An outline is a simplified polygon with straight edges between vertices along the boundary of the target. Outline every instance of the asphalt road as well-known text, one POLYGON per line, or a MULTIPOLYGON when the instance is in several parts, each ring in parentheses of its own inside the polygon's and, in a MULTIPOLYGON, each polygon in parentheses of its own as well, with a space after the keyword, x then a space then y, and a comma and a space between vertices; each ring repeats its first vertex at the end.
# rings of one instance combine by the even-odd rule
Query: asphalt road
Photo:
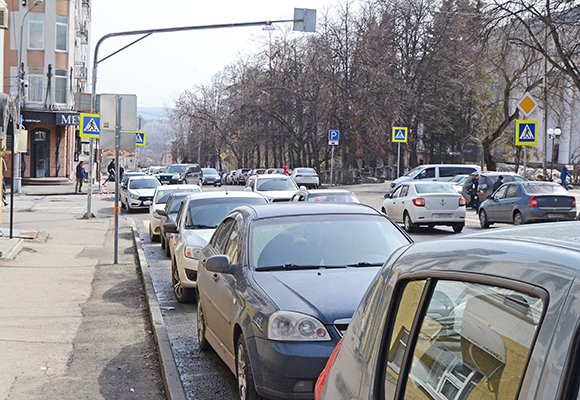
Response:
MULTIPOLYGON (((203 353, 199 348, 197 339, 196 324, 197 312, 195 304, 181 304, 175 300, 171 283, 171 264, 169 259, 161 248, 160 243, 151 243, 148 233, 149 213, 131 214, 136 222, 147 261, 150 266, 151 275, 173 350, 176 361, 188 399, 207 399, 224 400, 237 399, 237 383, 235 377, 227 367, 213 351, 203 353)), ((476 214, 473 210, 469 210, 465 227, 463 233, 455 234, 451 227, 420 228, 410 236, 417 242, 431 240, 452 235, 458 235, 481 230, 476 214)), ((388 183, 350 186, 345 187, 354 192, 363 203, 370 205, 380 210, 388 185, 388 183)), ((203 191, 216 191, 225 189, 206 186, 203 191)), ((228 190, 243 190, 241 186, 228 186, 228 190)), ((503 226, 496 224, 492 229, 503 226)))

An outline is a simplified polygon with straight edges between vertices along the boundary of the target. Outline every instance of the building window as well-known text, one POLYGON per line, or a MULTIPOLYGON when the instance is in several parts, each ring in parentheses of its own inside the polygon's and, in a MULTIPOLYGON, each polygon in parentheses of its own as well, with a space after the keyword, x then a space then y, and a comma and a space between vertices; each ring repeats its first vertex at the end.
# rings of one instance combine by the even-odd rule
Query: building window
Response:
POLYGON ((64 16, 56 15, 56 51, 60 51, 67 52, 68 32, 68 17, 64 16))
POLYGON ((42 68, 28 68, 28 79, 29 83, 28 94, 28 101, 41 103, 43 101, 43 97, 44 87, 43 82, 44 73, 42 68))
POLYGON ((67 100, 67 70, 55 69, 55 102, 59 104, 66 104, 67 100))
POLYGON ((31 13, 28 18, 29 18, 28 23, 28 49, 33 50, 44 50, 44 14, 38 13, 31 13))

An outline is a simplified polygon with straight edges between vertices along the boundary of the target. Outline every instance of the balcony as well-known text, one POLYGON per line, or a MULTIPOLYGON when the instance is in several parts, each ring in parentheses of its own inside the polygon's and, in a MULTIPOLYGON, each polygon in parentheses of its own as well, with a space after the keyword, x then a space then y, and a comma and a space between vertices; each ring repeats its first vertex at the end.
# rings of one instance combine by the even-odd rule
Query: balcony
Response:
POLYGON ((81 38, 83 43, 86 44, 88 43, 89 32, 88 31, 88 25, 86 21, 80 21, 82 22, 77 22, 76 27, 76 35, 81 38))
POLYGON ((90 7, 90 0, 82 0, 82 6, 85 7, 90 7))
POLYGON ((86 81, 87 79, 87 68, 85 63, 83 62, 75 62, 74 74, 74 78, 80 81, 86 81))

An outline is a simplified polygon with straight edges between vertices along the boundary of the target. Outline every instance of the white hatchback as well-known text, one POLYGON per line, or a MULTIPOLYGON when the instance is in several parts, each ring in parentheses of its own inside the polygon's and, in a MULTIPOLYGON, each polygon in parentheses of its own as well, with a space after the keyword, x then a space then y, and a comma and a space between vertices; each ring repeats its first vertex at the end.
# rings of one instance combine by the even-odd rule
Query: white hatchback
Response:
POLYGON ((157 211, 164 209, 168 199, 173 193, 182 192, 201 192, 202 190, 200 186, 192 184, 187 185, 165 185, 157 187, 153 196, 152 203, 149 210, 149 218, 150 222, 149 227, 149 236, 152 241, 159 241, 160 237, 160 228, 162 216, 157 211))
POLYGON ((437 225, 452 226, 455 233, 461 232, 465 224, 466 212, 466 201, 450 184, 437 182, 408 182, 397 187, 391 195, 386 195, 381 210, 397 222, 403 224, 406 231, 411 233, 418 225, 426 225, 431 228, 437 225))

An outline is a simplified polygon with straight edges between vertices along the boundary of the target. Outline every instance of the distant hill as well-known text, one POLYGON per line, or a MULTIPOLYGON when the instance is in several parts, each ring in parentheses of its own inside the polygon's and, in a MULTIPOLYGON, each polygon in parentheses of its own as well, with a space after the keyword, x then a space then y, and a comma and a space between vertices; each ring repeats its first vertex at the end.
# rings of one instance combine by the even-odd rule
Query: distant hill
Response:
POLYGON ((144 107, 138 106, 138 115, 140 115, 146 120, 152 120, 167 119, 167 110, 163 107, 144 107))

